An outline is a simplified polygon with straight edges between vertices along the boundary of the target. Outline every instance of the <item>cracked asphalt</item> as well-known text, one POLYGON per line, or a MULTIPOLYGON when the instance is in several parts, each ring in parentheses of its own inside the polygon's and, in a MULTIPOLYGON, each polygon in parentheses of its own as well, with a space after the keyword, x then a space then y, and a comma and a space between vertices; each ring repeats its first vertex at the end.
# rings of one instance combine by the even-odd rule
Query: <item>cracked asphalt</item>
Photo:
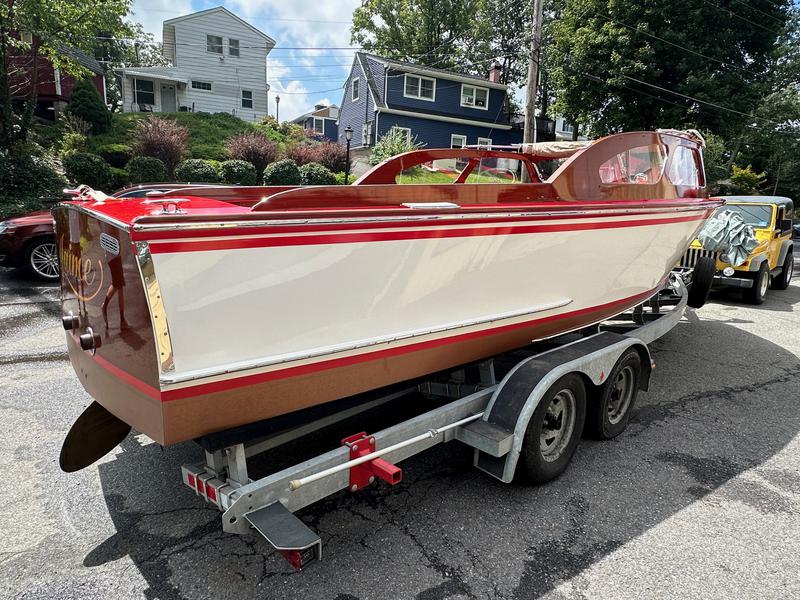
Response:
MULTIPOLYGON (((583 441, 566 475, 542 488, 500 484, 472 468, 470 450, 454 441, 404 462, 404 481, 393 489, 382 483, 356 494, 342 492, 298 513, 323 538, 325 558, 297 575, 263 539, 223 534, 219 515, 180 484, 180 464, 201 460, 199 448, 190 443, 164 448, 133 434, 114 452, 89 469, 68 476, 58 469, 58 452, 65 433, 90 400, 70 368, 59 322, 58 291, 0 269, 0 464, 5 478, 0 490, 0 597, 78 599, 324 598, 338 600, 480 598, 528 599, 533 598, 800 598, 800 281, 785 291, 771 291, 763 307, 743 305, 736 294, 715 294, 703 310, 691 311, 675 329, 651 346, 657 365, 648 394, 641 394, 628 430, 612 442, 583 441)), ((328 449, 326 436, 317 436, 268 459, 274 467, 315 443, 328 449)))

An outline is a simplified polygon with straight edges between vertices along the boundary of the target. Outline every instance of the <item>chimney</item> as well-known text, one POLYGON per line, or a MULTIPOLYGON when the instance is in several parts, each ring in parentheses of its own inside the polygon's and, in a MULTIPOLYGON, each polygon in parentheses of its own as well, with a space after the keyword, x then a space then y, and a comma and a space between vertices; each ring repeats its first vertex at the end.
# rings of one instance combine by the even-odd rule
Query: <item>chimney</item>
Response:
POLYGON ((315 111, 321 110, 325 108, 327 108, 327 106, 322 104, 316 104, 314 107, 315 111))
POLYGON ((488 79, 490 82, 499 83, 501 82, 502 68, 501 64, 496 61, 493 61, 488 75, 488 79))

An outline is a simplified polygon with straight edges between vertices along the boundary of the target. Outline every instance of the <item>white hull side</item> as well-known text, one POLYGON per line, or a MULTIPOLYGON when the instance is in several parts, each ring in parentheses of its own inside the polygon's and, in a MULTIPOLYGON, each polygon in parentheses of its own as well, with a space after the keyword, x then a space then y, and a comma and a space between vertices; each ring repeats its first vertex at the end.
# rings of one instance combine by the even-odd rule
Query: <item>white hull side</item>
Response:
MULTIPOLYGON (((517 234, 415 239, 160 253, 152 243, 154 267, 161 287, 175 361, 173 377, 212 370, 222 365, 281 362, 281 368, 314 349, 330 352, 381 338, 425 332, 446 325, 466 324, 458 333, 577 311, 641 294, 657 286, 693 238, 702 219, 643 226, 517 234)), ((654 219, 650 216, 605 218, 605 222, 654 219)), ((449 332, 430 333, 425 337, 453 335, 449 332)), ((702 210, 680 216, 702 216, 702 210)), ((562 223, 599 222, 595 219, 562 223)), ((419 340, 407 337, 399 344, 419 340)))

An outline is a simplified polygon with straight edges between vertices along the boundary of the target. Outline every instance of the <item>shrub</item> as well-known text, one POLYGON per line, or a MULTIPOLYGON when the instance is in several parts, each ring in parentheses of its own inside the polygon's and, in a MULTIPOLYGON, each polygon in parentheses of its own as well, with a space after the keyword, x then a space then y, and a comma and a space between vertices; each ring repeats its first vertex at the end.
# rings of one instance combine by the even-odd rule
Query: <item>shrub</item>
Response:
POLYGON ((180 163, 175 170, 175 176, 178 181, 187 182, 210 183, 215 183, 219 181, 219 174, 216 168, 207 161, 200 159, 189 159, 180 163))
POLYGON ((136 123, 134 131, 134 142, 133 149, 135 154, 159 159, 165 167, 167 176, 172 176, 175 168, 186 154, 189 135, 188 129, 167 118, 151 116, 136 123))
POLYGON ((256 169, 251 163, 241 160, 229 160, 222 163, 220 168, 221 178, 223 182, 228 184, 249 185, 256 185, 257 180, 256 169))
POLYGON ((734 164, 732 167, 732 173, 730 179, 731 185, 733 189, 732 193, 742 195, 758 195, 766 179, 766 172, 758 173, 754 171, 751 164, 744 168, 741 168, 734 164))
POLYGON ((321 164, 311 162, 300 167, 301 181, 302 185, 335 185, 337 180, 331 171, 321 164))
MULTIPOLYGON (((338 172, 334 173, 334 177, 338 185, 345 185, 345 172, 338 172)), ((348 177, 348 184, 353 183, 356 179, 355 175, 350 174, 348 177)))
POLYGON ((59 145, 59 154, 62 156, 77 152, 85 152, 87 149, 87 137, 79 133, 65 133, 63 136, 59 145))
POLYGON ((128 171, 123 168, 112 167, 111 168, 112 179, 111 177, 110 191, 115 191, 130 185, 130 177, 128 171))
POLYGON ((226 146, 232 158, 246 161, 252 164, 256 170, 256 176, 260 179, 266 166, 271 163, 277 158, 278 152, 278 148, 277 144, 258 131, 251 131, 238 134, 227 140, 226 146))
POLYGON ((296 164, 301 166, 313 162, 317 162, 318 154, 316 149, 316 145, 307 143, 301 143, 288 147, 284 152, 284 157, 293 160, 296 164))
POLYGON ((54 167, 47 160, 27 154, 21 154, 4 151, 0 151, 0 219, 37 210, 43 206, 43 199, 58 199, 62 194, 61 190, 67 185, 66 179, 55 171, 54 167))
POLYGON ((96 153, 104 159, 111 167, 118 168, 123 168, 132 157, 132 149, 129 145, 118 143, 107 144, 97 148, 96 153))
POLYGON ((315 162, 318 162, 333 172, 345 171, 347 160, 346 149, 337 143, 329 141, 323 141, 317 147, 317 158, 315 162))
POLYGON ((166 168, 163 162, 156 158, 145 156, 138 156, 131 159, 126 166, 130 179, 131 183, 137 184, 139 183, 162 182, 166 179, 166 168))
POLYGON ((300 170, 295 162, 289 159, 284 159, 268 165, 264 171, 264 176, 263 181, 265 185, 301 185, 301 175, 300 170))
POLYGON ((68 179, 76 185, 85 184, 95 189, 108 190, 112 180, 112 174, 110 166, 98 155, 84 152, 75 152, 64 157, 62 162, 68 179))
POLYGON ((111 126, 111 114, 94 85, 90 80, 84 79, 75 84, 71 94, 70 102, 67 107, 66 112, 79 117, 91 124, 92 132, 98 134, 107 131, 111 126))
POLYGON ((406 132, 396 128, 392 128, 382 137, 378 141, 373 148, 371 152, 369 161, 371 165, 376 165, 396 155, 419 148, 422 145, 416 141, 416 137, 411 139, 407 136, 406 132))

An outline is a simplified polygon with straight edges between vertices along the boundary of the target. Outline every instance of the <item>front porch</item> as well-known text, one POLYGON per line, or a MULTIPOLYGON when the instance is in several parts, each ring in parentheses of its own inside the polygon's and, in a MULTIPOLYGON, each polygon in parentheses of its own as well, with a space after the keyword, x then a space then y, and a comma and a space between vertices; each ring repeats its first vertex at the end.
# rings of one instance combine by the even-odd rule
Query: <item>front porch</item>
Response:
POLYGON ((165 68, 153 73, 150 69, 135 70, 131 69, 121 70, 122 112, 157 112, 161 113, 186 112, 193 111, 193 106, 185 101, 187 85, 187 80, 176 75, 167 73, 165 68))

